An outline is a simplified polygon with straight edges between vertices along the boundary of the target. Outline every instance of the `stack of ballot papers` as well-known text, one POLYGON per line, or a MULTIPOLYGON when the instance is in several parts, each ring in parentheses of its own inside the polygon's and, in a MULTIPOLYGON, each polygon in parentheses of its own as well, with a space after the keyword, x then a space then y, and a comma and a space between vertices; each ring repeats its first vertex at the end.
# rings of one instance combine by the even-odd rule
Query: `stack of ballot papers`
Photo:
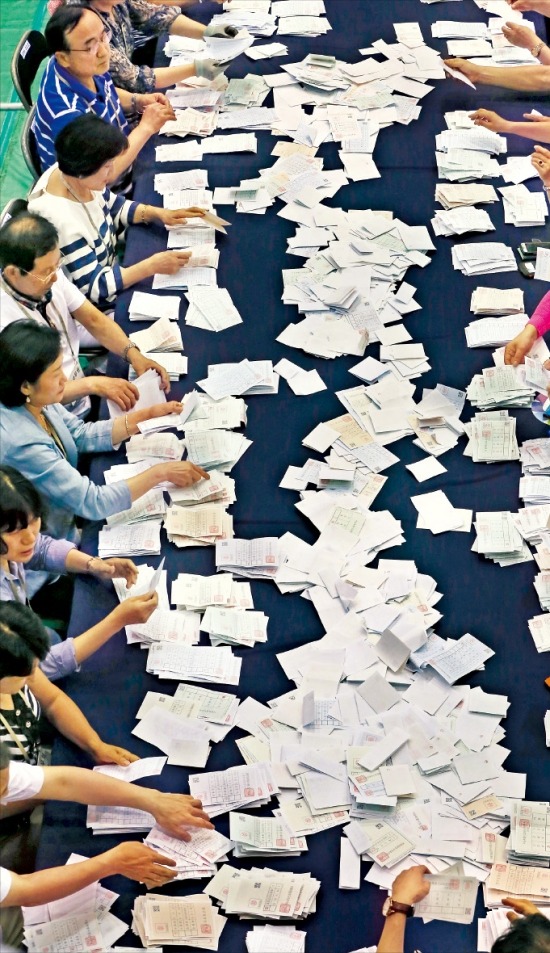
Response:
POLYGON ((100 529, 98 536, 98 556, 103 559, 112 556, 131 557, 141 555, 160 555, 161 550, 160 533, 162 525, 162 520, 148 519, 135 522, 112 526, 106 526, 100 529))
POLYGON ((148 649, 147 671, 166 679, 186 680, 196 682, 211 682, 238 685, 242 659, 235 657, 229 647, 200 647, 162 643, 156 643, 148 649))
POLYGON ((527 506, 550 503, 550 479, 546 476, 525 476, 520 478, 519 489, 519 495, 524 501, 527 506))
MULTIPOLYGON (((22 908, 24 923, 24 940, 27 950, 33 953, 46 953, 50 951, 64 949, 74 951, 86 950, 90 953, 102 953, 113 946, 124 934, 128 929, 128 925, 112 914, 110 909, 118 898, 117 894, 109 890, 96 881, 88 886, 62 899, 41 905, 22 908)), ((72 853, 67 861, 68 865, 84 861, 89 858, 72 853)))
POLYGON ((200 641, 200 619, 195 612, 179 611, 157 608, 147 623, 126 625, 125 630, 128 644, 142 644, 144 647, 154 642, 169 642, 178 644, 193 645, 200 641))
MULTIPOLYGON (((254 74, 248 74, 241 78, 231 78, 224 93, 223 103, 222 107, 223 111, 241 110, 242 107, 252 108, 261 107, 269 94, 269 87, 264 77, 254 74)), ((250 51, 249 55, 254 58, 257 49, 250 51)), ((217 137, 221 139, 227 137, 217 137)))
MULTIPOLYGON (((166 351, 162 352, 152 352, 143 352, 143 356, 160 364, 166 371, 171 381, 177 381, 183 375, 187 374, 188 368, 188 358, 182 354, 175 351, 171 352, 166 351)), ((134 381, 137 375, 133 368, 134 367, 130 367, 129 374, 129 380, 134 381)))
POLYGON ((217 111, 208 112, 204 112, 191 108, 180 109, 174 110, 176 119, 166 121, 159 131, 159 135, 174 136, 184 138, 189 135, 195 135, 201 137, 209 136, 215 129, 217 125, 217 111))
POLYGON ((436 235, 441 236, 461 235, 472 232, 484 232, 496 230, 487 212, 472 206, 464 206, 459 208, 454 208, 447 211, 437 211, 431 223, 436 235))
POLYGON ((274 794, 280 793, 275 781, 270 763, 258 761, 254 764, 231 767, 223 771, 189 775, 189 788, 192 796, 201 800, 204 811, 212 818, 233 810, 257 807, 268 804, 274 794))
POLYGON ((178 321, 180 299, 176 296, 161 296, 139 291, 135 291, 132 296, 129 307, 128 316, 130 320, 143 321, 154 321, 161 317, 165 317, 172 321, 178 321))
POLYGON ((550 611, 550 574, 547 572, 540 572, 535 578, 534 583, 541 606, 546 611, 550 611))
POLYGON ((89 805, 87 811, 86 826, 90 828, 94 834, 129 834, 144 831, 149 831, 155 822, 153 815, 136 809, 125 807, 116 807, 94 806, 89 805))
POLYGON ((495 318, 483 318, 471 323, 465 327, 465 334, 468 347, 496 347, 507 343, 517 336, 524 328, 528 319, 527 314, 514 314, 510 316, 495 318))
POLYGON ((179 547, 200 546, 214 545, 218 540, 233 537, 233 518, 227 511, 224 505, 217 503, 203 503, 196 505, 188 505, 184 506, 174 505, 167 510, 164 523, 168 539, 179 547))
POLYGON ((507 150, 506 138, 483 127, 476 126, 472 129, 460 130, 447 129, 436 136, 436 149, 440 152, 451 152, 455 150, 480 152, 496 155, 504 154, 507 150))
POLYGON ((485 412, 477 414, 465 425, 465 431, 469 439, 464 454, 472 457, 473 462, 483 462, 490 463, 519 459, 519 451, 516 434, 516 420, 508 415, 507 410, 497 412, 485 412))
MULTIPOLYGON (((161 378, 154 369, 150 369, 134 379, 134 386, 137 388, 139 395, 132 409, 135 410, 144 410, 162 403, 166 403, 166 395, 161 386, 161 378)), ((124 415, 125 411, 114 401, 108 398, 107 403, 111 417, 116 418, 124 415)))
POLYGON ((242 322, 242 318, 234 305, 227 289, 217 288, 198 287, 188 291, 185 295, 189 303, 185 318, 186 324, 212 331, 221 331, 233 326, 242 322))
POLYGON ((252 647, 258 642, 266 642, 268 617, 259 611, 246 611, 239 608, 229 608, 209 606, 206 610, 200 624, 201 631, 208 633, 212 645, 240 645, 252 647))
POLYGON ((226 861, 228 853, 232 846, 230 840, 214 830, 193 829, 191 841, 186 841, 170 836, 158 827, 154 827, 143 841, 146 845, 169 857, 176 862, 177 880, 197 879, 210 877, 217 872, 217 862, 226 861))
POLYGON ((498 189, 503 199, 505 223, 514 225, 518 227, 525 227, 544 226, 548 212, 545 193, 541 192, 530 192, 525 185, 519 184, 498 189))
POLYGON ((307 843, 304 837, 296 836, 279 818, 260 817, 234 812, 229 813, 230 837, 233 844, 233 854, 236 859, 277 856, 281 857, 298 856, 307 850, 307 843))
POLYGON ((126 443, 127 462, 134 463, 141 461, 173 461, 181 460, 184 450, 183 441, 179 440, 175 434, 157 433, 134 434, 126 443))
MULTIPOLYGON (((550 868, 550 846, 548 842, 548 832, 550 824, 550 802, 515 801, 511 803, 510 828, 510 838, 507 847, 508 860, 511 866, 519 865, 550 868)), ((523 872, 527 879, 525 896, 536 894, 538 900, 544 898, 548 901, 548 885, 550 881, 550 870, 544 871, 544 883, 536 883, 542 871, 523 872)), ((512 887, 512 896, 518 891, 512 887)), ((510 870, 509 873, 513 875, 516 871, 510 870)))
POLYGON ((256 394, 277 394, 279 377, 274 373, 272 361, 267 360, 251 361, 245 359, 237 364, 217 364, 208 366, 208 377, 196 383, 215 401, 227 396, 248 396, 256 394))
POLYGON ((474 406, 482 410, 513 407, 530 407, 535 395, 535 388, 526 382, 526 372, 524 364, 517 367, 509 365, 484 368, 481 375, 475 374, 467 388, 467 397, 474 406))
POLYGON ((108 526, 115 526, 123 524, 140 522, 146 520, 157 520, 165 516, 166 510, 166 504, 164 498, 162 489, 158 488, 154 488, 141 496, 132 505, 130 509, 108 517, 106 521, 108 526))
POLYGON ((170 499, 173 504, 179 506, 193 506, 200 503, 218 502, 228 506, 236 501, 235 486, 235 481, 224 473, 213 470, 208 481, 202 481, 197 484, 182 488, 174 487, 169 490, 170 499))
POLYGON ((187 450, 188 460, 206 470, 214 469, 225 473, 230 471, 253 443, 241 434, 226 430, 210 429, 212 430, 195 430, 187 431, 184 443, 187 450))
POLYGON ((269 868, 257 868, 250 870, 237 869, 225 864, 203 891, 219 903, 224 913, 237 915, 242 919, 252 919, 285 921, 290 920, 303 920, 316 911, 316 899, 321 883, 309 874, 276 871, 269 868))
POLYGON ((515 525, 512 514, 508 512, 485 512, 476 514, 474 525, 477 534, 475 543, 472 549, 501 566, 514 565, 520 562, 531 561, 532 556, 528 547, 515 525))
POLYGON ((267 924, 260 926, 254 926, 252 930, 247 933, 245 939, 247 953, 271 953, 275 950, 279 953, 305 953, 306 933, 287 926, 280 927, 267 924))
POLYGON ((452 250, 453 267, 467 276, 471 276, 517 270, 517 263, 512 249, 500 242, 488 242, 486 243, 474 243, 455 245, 452 250))
MULTIPOLYGON (((540 615, 534 617, 528 621, 529 629, 538 652, 550 651, 550 616, 546 615, 540 615)), ((550 608, 548 605, 544 608, 550 608)))
POLYGON ((203 612, 208 606, 231 607, 245 609, 253 609, 253 602, 250 584, 235 581, 230 573, 221 573, 211 576, 202 576, 184 573, 180 573, 172 584, 171 603, 177 605, 179 610, 186 609, 196 612, 203 612))
POLYGON ((498 201, 498 196, 493 186, 489 185, 474 183, 470 184, 450 184, 438 183, 436 187, 435 198, 446 210, 450 210, 464 206, 474 206, 478 204, 492 203, 498 201))
POLYGON ((143 353, 156 352, 181 352, 183 349, 183 344, 179 327, 175 321, 171 321, 169 317, 164 315, 148 328, 146 330, 134 332, 129 335, 131 341, 137 345, 143 353))
POLYGON ((279 563, 279 540, 275 537, 262 537, 251 540, 238 539, 224 540, 216 543, 216 567, 218 571, 229 572, 241 576, 258 579, 262 578, 271 579, 275 577, 279 563))
POLYGON ((260 7, 256 4, 251 4, 241 5, 234 0, 230 0, 227 6, 227 12, 213 16, 210 22, 215 25, 222 26, 228 25, 247 29, 253 36, 271 36, 276 30, 276 17, 264 6, 260 7))
POLYGON ((474 314, 483 316, 524 314, 524 304, 523 291, 519 289, 506 289, 477 287, 472 294, 471 303, 471 310, 474 314))
MULTIPOLYGON (((244 399, 230 396, 215 400, 206 395, 198 394, 196 393, 196 402, 187 418, 181 425, 182 429, 187 433, 193 432, 215 430, 230 430, 237 429, 247 422, 247 408, 244 399)), ((224 476, 224 480, 231 479, 224 476)))
POLYGON ((165 751, 171 764, 182 764, 194 767, 204 767, 210 750, 209 745, 223 740, 233 726, 239 702, 231 693, 216 692, 197 686, 180 683, 174 696, 148 691, 136 715, 140 725, 133 729, 134 734, 165 751))
POLYGON ((144 896, 138 896, 134 903, 132 925, 133 932, 138 935, 142 944, 147 950, 159 944, 181 946, 217 951, 220 937, 226 922, 225 918, 220 915, 209 899, 202 894, 180 897, 168 897, 149 893, 144 896))

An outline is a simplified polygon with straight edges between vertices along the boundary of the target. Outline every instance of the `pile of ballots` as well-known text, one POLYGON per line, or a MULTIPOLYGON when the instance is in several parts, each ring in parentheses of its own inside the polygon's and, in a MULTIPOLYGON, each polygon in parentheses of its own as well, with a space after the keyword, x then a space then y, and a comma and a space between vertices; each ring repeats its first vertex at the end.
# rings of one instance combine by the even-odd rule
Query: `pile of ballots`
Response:
POLYGON ((505 365, 482 369, 482 374, 475 374, 466 391, 468 398, 473 405, 481 410, 490 410, 500 408, 529 408, 535 396, 535 388, 526 382, 526 370, 524 364, 517 367, 505 365))

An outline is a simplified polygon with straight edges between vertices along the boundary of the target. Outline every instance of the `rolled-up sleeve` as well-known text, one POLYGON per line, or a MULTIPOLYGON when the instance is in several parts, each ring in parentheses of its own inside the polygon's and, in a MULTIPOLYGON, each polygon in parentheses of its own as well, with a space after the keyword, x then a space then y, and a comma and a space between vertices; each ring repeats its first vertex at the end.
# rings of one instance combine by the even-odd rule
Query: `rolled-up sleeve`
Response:
POLYGON ((40 668, 50 681, 55 681, 80 670, 76 657, 73 638, 70 638, 51 647, 45 658, 40 664, 40 668))
POLYGON ((67 540, 56 540, 49 536, 40 533, 35 544, 35 549, 32 559, 27 563, 26 568, 33 571, 38 571, 42 570, 54 573, 63 573, 65 570, 66 559, 70 551, 76 547, 74 543, 67 540))
POLYGON ((550 329, 550 292, 548 292, 539 303, 532 316, 529 322, 531 325, 535 327, 540 337, 550 329))

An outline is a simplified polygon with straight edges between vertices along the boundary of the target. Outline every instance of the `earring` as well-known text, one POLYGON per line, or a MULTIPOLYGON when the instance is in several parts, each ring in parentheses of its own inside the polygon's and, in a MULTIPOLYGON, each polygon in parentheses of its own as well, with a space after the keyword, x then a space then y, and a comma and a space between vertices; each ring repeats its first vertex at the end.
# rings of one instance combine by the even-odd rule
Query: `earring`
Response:
POLYGON ((30 395, 27 395, 26 398, 26 403, 29 404, 31 403, 31 400, 30 395))

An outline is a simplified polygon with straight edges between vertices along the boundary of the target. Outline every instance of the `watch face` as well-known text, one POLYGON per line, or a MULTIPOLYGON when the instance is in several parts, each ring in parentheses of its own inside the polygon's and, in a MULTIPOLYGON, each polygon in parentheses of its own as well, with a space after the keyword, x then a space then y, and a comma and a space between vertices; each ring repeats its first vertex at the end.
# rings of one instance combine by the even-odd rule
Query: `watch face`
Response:
POLYGON ((387 917, 391 909, 391 901, 389 897, 387 897, 383 904, 382 913, 384 917, 387 917))

